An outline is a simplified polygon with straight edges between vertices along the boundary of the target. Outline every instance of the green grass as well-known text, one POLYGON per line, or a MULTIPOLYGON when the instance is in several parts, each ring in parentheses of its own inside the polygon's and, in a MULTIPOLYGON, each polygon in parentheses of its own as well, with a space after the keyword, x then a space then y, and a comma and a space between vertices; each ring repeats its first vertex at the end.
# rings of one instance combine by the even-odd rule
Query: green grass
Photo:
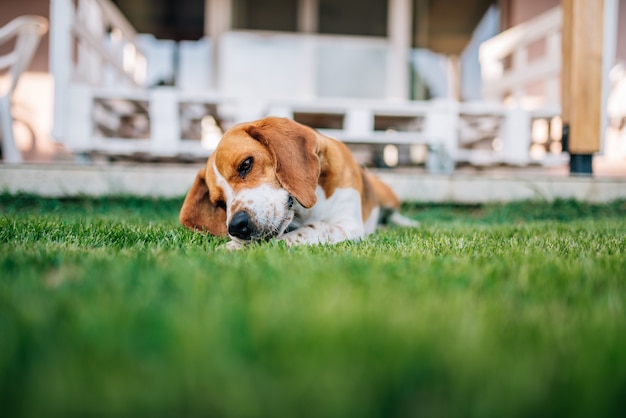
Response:
POLYGON ((3 416, 264 417, 456 417, 623 416, 626 406, 626 200, 598 206, 571 201, 462 207, 452 206, 406 205, 405 210, 423 224, 416 230, 386 229, 361 242, 329 246, 286 248, 274 242, 231 253, 218 249, 225 241, 193 233, 177 225, 177 213, 182 200, 100 199, 53 200, 0 194, 0 408, 3 416))

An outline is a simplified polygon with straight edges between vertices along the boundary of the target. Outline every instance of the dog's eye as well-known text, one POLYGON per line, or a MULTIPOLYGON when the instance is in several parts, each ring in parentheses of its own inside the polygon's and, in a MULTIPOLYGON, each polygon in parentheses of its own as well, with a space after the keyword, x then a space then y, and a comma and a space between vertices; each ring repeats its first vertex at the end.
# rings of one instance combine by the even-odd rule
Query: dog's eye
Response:
POLYGON ((239 176, 243 179, 251 170, 253 166, 253 157, 248 157, 239 164, 238 170, 239 176))

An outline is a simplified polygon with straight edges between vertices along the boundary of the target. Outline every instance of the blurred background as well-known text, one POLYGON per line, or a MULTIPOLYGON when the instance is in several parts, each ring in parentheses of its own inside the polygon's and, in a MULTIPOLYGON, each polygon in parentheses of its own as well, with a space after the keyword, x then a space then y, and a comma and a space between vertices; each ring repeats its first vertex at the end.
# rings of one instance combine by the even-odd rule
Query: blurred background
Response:
MULTIPOLYGON (((382 168, 405 166, 446 173, 465 167, 539 167, 567 169, 570 151, 563 139, 562 77, 563 6, 578 0, 470 0, 429 0, 27 0, 18 2, 2 1, 1 27, 21 15, 39 15, 50 21, 15 90, 7 93, 11 69, 4 69, 2 94, 10 95, 13 140, 18 150, 15 162, 63 162, 69 164, 120 161, 201 162, 211 153, 224 130, 237 122, 273 115, 291 117, 348 143, 361 163, 382 168)), ((606 0, 600 22, 601 88, 596 89, 601 105, 597 138, 591 138, 591 148, 575 150, 577 154, 593 155, 596 172, 626 176, 626 0, 606 0)), ((4 41, 0 54, 18 50, 16 40, 4 41)), ((4 122, 3 137, 10 135, 4 122)))

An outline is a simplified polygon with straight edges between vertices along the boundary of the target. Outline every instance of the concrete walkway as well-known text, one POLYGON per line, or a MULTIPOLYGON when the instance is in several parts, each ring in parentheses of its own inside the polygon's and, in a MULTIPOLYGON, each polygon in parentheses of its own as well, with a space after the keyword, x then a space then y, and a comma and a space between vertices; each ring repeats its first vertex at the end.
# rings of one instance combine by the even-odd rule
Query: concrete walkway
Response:
MULTIPOLYGON (((590 177, 574 177, 567 174, 564 167, 555 169, 498 169, 484 170, 460 169, 449 175, 430 174, 418 169, 373 170, 394 189, 401 199, 405 201, 448 203, 486 203, 533 199, 550 201, 558 198, 575 199, 593 202, 605 202, 626 197, 626 173, 616 172, 612 174, 590 177)), ((158 164, 127 164, 117 163, 100 165, 46 164, 0 165, 0 190, 11 193, 22 192, 52 197, 75 196, 132 195, 162 197, 180 197, 184 196, 202 165, 158 164)))

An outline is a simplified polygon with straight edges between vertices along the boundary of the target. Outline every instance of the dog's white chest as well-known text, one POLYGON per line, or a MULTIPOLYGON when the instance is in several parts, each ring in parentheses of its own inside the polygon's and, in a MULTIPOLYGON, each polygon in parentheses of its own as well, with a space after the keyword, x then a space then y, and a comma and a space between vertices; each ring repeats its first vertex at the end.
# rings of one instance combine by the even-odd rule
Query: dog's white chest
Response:
POLYGON ((338 223, 349 221, 357 221, 361 220, 361 196, 354 188, 337 188, 332 195, 327 198, 323 189, 319 185, 316 189, 317 203, 311 208, 307 209, 296 203, 294 220, 290 229, 294 229, 304 225, 317 222, 338 223))

